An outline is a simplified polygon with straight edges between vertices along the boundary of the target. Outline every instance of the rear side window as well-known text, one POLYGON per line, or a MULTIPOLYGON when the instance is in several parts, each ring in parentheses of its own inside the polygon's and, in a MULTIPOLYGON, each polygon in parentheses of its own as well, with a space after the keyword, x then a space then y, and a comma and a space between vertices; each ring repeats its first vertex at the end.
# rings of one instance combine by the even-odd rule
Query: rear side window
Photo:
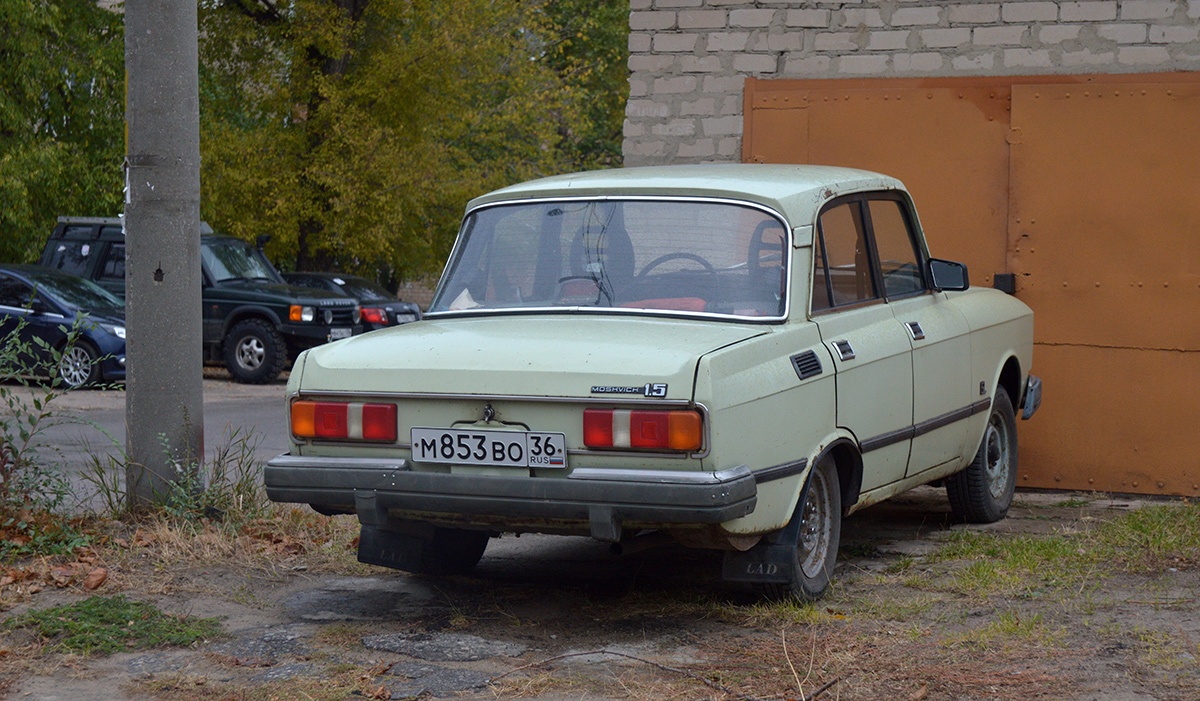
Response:
POLYGON ((812 311, 842 306, 880 297, 873 280, 864 222, 859 202, 852 201, 829 208, 820 217, 814 274, 812 311))
POLYGON ((44 264, 47 267, 80 276, 86 275, 91 256, 96 254, 96 244, 92 242, 73 240, 60 240, 50 242, 51 252, 44 264))
POLYGON ((100 279, 111 280, 124 280, 125 276, 125 244, 111 244, 109 251, 100 274, 100 279))

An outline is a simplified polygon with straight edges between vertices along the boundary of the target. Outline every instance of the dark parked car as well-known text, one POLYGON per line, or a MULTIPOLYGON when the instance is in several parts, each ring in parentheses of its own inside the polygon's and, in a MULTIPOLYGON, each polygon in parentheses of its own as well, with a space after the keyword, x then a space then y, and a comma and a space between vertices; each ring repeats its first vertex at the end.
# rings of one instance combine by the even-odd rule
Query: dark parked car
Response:
POLYGON ((335 291, 358 300, 362 308, 362 319, 365 330, 369 331, 419 320, 421 316, 420 307, 414 303, 401 301, 377 283, 359 276, 326 272, 304 272, 302 273, 284 273, 283 278, 290 284, 315 289, 335 291))
POLYGON ((75 388, 98 382, 120 382, 125 380, 125 324, 123 302, 96 284, 76 276, 36 266, 0 265, 0 337, 7 339, 19 329, 18 340, 31 355, 22 359, 33 365, 51 368, 53 360, 49 348, 62 353, 56 371, 67 388, 75 388), (79 314, 84 315, 75 343, 68 346, 68 337, 79 314), (36 337, 42 339, 45 345, 35 342, 36 337))
MULTIPOLYGON (((286 362, 305 349, 362 332, 358 303, 341 294, 287 285, 262 251, 239 239, 213 235, 211 227, 201 222, 201 243, 203 341, 207 361, 223 363, 237 382, 257 384, 271 382, 279 375, 286 362)), ((121 298, 125 292, 125 236, 119 218, 60 217, 44 249, 40 263, 49 268, 73 273, 97 283, 121 298)))

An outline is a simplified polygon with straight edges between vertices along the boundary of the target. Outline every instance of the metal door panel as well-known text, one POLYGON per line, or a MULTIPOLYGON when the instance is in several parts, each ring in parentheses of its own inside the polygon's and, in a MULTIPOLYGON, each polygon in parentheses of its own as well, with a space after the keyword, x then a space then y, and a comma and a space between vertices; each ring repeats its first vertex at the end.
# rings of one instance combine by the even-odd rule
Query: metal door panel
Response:
POLYGON ((822 338, 832 357, 836 371, 837 424, 852 431, 860 442, 865 444, 863 457, 864 471, 862 488, 864 492, 900 479, 904 476, 908 461, 911 435, 889 441, 887 437, 912 426, 912 360, 906 332, 896 321, 888 305, 880 302, 853 309, 825 313, 814 317, 822 338), (855 353, 853 359, 843 359, 834 344, 841 341, 848 342, 855 353), (871 441, 888 443, 872 450, 871 441))

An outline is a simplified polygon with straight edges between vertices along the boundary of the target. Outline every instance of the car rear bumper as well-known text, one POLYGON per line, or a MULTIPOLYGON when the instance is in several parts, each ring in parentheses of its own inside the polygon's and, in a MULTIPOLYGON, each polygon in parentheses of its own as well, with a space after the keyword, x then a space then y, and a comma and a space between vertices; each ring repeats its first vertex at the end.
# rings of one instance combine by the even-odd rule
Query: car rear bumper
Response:
POLYGON ((268 462, 264 475, 267 497, 276 502, 305 503, 327 508, 357 511, 363 523, 374 523, 391 511, 413 512, 519 523, 553 520, 584 523, 594 538, 614 542, 620 539, 622 523, 669 525, 721 523, 750 514, 756 506, 757 490, 753 473, 745 465, 719 472, 681 472, 658 470, 577 468, 564 477, 496 476, 412 471, 406 459, 385 460, 370 458, 312 458, 283 454, 268 462))

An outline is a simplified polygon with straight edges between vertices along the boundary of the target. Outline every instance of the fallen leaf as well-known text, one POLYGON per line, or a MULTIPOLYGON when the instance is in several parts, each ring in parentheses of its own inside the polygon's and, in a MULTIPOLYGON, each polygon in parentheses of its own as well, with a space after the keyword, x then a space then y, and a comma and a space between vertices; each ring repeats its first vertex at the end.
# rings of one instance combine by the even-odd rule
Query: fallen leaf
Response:
POLYGON ((50 572, 50 578, 55 585, 61 588, 70 585, 76 574, 75 570, 65 567, 55 567, 50 572))
POLYGON ((929 693, 927 685, 922 685, 917 691, 909 695, 908 701, 922 701, 927 698, 929 693))
POLYGON ((104 584, 107 579, 108 573, 106 568, 100 567, 89 573, 82 583, 83 588, 90 591, 95 589, 104 584))
POLYGON ((39 585, 34 584, 29 586, 26 592, 30 594, 35 594, 40 592, 43 588, 39 585))
POLYGON ((2 578, 0 578, 0 587, 7 586, 14 583, 16 581, 14 577, 10 576, 5 576, 2 578))

